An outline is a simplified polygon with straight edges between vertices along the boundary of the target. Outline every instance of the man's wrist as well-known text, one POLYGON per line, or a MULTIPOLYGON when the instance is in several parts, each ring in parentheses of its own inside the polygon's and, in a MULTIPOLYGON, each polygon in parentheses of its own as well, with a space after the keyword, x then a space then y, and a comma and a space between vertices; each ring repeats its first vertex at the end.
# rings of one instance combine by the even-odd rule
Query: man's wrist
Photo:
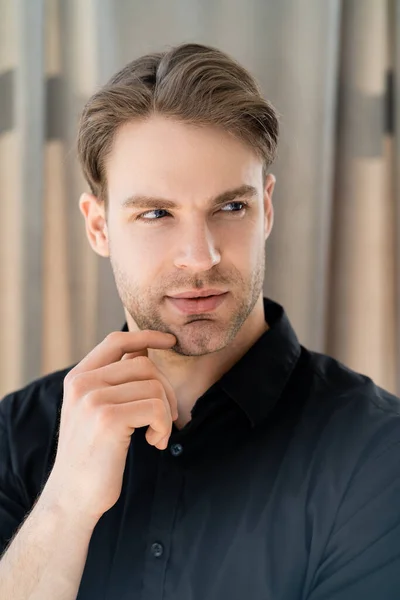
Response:
POLYGON ((66 527, 79 530, 85 536, 91 536, 99 518, 94 516, 80 507, 79 502, 68 500, 66 496, 54 489, 48 482, 44 488, 41 495, 38 499, 35 507, 37 512, 46 513, 57 522, 61 523, 63 527, 66 527))

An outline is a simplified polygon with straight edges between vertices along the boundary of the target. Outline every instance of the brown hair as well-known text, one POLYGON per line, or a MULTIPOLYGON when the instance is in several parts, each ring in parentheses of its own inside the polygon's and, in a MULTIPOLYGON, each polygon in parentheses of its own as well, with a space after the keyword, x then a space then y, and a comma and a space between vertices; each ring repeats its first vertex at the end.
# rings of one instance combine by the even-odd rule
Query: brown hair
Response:
POLYGON ((264 174, 275 158, 278 136, 278 121, 277 114, 272 105, 262 97, 260 89, 253 77, 239 64, 220 50, 203 45, 190 43, 177 46, 165 52, 145 55, 131 62, 111 78, 109 82, 91 97, 84 108, 80 122, 78 138, 78 152, 83 171, 92 192, 100 199, 107 199, 105 160, 111 149, 116 131, 123 124, 137 118, 145 118, 154 113, 162 114, 191 124, 219 126, 251 146, 264 162, 264 174))

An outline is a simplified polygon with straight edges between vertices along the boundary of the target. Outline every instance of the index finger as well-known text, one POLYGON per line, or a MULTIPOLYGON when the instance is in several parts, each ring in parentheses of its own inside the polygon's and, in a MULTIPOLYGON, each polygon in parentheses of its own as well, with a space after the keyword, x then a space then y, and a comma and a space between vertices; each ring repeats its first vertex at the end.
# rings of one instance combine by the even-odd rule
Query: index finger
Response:
POLYGON ((70 371, 71 376, 96 369, 121 360, 124 355, 128 353, 140 353, 148 348, 157 349, 168 349, 177 343, 175 336, 171 334, 153 330, 144 330, 136 332, 112 332, 70 371))

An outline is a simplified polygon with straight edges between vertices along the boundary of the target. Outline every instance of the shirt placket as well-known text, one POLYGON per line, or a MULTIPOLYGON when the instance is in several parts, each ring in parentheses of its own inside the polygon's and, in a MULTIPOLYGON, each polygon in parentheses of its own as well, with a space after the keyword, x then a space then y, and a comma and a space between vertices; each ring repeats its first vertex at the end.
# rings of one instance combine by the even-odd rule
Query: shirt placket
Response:
POLYGON ((175 517, 184 477, 184 469, 179 459, 183 451, 182 445, 175 443, 170 445, 168 449, 162 452, 160 456, 157 478, 146 544, 146 555, 144 567, 143 587, 142 600, 162 600, 164 596, 164 586, 166 571, 171 551, 171 544, 175 517))

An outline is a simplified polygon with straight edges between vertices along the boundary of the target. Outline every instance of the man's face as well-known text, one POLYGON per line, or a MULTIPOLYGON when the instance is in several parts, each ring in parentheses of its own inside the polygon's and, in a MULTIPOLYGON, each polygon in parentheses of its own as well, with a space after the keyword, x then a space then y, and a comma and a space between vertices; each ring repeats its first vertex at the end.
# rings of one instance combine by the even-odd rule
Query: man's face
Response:
POLYGON ((106 162, 108 190, 108 211, 106 229, 111 263, 118 291, 124 307, 140 329, 153 329, 173 333, 177 339, 176 352, 183 355, 196 356, 218 351, 230 343, 250 314, 262 293, 265 261, 265 241, 272 223, 272 208, 270 199, 274 182, 273 177, 267 181, 268 193, 263 186, 261 161, 248 147, 225 132, 213 127, 198 127, 154 115, 147 121, 125 124, 117 133, 112 150, 106 162), (203 292, 208 290, 225 294, 201 304, 199 300, 177 300, 170 297, 185 293, 203 292), (239 195, 221 195, 237 189, 239 195))

